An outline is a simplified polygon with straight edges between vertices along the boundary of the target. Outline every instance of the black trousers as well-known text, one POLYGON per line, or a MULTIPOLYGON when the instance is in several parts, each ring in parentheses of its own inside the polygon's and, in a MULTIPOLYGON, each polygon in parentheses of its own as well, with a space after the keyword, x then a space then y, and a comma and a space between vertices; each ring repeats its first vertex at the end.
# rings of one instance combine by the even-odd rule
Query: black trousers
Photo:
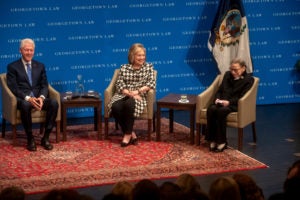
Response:
POLYGON ((125 134, 131 134, 133 130, 134 121, 135 119, 134 115, 135 105, 135 101, 134 99, 129 97, 126 97, 117 101, 112 104, 112 111, 111 109, 112 115, 119 124, 121 127, 122 132, 125 134))
MULTIPOLYGON (((22 124, 29 140, 32 138, 32 121, 31 112, 33 108, 33 107, 30 102, 27 101, 22 99, 18 99, 17 107, 20 111, 21 115, 22 124)), ((50 133, 55 125, 55 120, 57 115, 58 109, 58 102, 54 99, 46 98, 43 105, 42 110, 46 111, 45 131, 45 134, 50 134, 50 133)))
POLYGON ((211 142, 215 142, 219 144, 227 142, 226 131, 226 118, 229 113, 235 111, 230 107, 224 107, 213 104, 208 107, 207 112, 207 131, 206 140, 211 142))

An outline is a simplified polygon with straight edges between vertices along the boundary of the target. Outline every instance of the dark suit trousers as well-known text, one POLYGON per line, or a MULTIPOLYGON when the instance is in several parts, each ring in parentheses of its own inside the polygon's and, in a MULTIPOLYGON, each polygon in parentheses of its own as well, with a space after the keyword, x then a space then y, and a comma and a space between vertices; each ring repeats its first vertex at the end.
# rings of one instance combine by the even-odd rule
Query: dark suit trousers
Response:
POLYGON ((211 141, 213 141, 219 144, 221 144, 227 142, 226 131, 226 118, 229 113, 232 112, 231 108, 229 107, 218 106, 218 105, 213 104, 209 106, 207 110, 207 131, 206 140, 211 141))
MULTIPOLYGON (((31 139, 32 135, 32 121, 31 112, 33 108, 31 104, 27 101, 26 100, 18 99, 18 102, 17 107, 20 111, 21 115, 22 124, 24 128, 27 135, 28 139, 31 139)), ((45 110, 46 112, 45 131, 45 133, 49 134, 54 126, 55 126, 55 120, 57 115, 58 109, 58 102, 54 99, 46 98, 43 105, 42 110, 45 110)))
POLYGON ((132 98, 126 97, 124 98, 119 100, 113 103, 112 108, 112 115, 115 119, 120 125, 123 133, 126 134, 131 134, 133 130, 134 120, 135 100, 132 98))

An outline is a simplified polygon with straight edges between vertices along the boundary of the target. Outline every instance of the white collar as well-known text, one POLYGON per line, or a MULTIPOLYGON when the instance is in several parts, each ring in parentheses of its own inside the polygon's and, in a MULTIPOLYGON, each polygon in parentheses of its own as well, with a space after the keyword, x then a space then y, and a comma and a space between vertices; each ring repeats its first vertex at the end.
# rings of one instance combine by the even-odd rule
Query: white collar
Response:
POLYGON ((26 62, 22 57, 22 61, 25 67, 27 65, 25 64, 30 64, 31 66, 32 62, 33 61, 26 62))

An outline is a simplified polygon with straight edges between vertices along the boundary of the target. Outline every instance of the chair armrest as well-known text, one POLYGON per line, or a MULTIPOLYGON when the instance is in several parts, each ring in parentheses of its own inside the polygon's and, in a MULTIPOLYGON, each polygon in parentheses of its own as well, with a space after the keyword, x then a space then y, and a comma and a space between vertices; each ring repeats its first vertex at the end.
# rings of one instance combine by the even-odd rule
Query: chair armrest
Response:
POLYGON ((58 103, 58 105, 59 105, 57 114, 56 121, 60 121, 61 119, 61 100, 60 93, 56 90, 50 85, 48 85, 49 93, 49 97, 53 99, 56 99, 58 103))
POLYGON ((111 100, 111 99, 115 92, 115 86, 117 79, 119 71, 119 69, 116 69, 114 72, 114 74, 110 82, 110 83, 106 89, 105 88, 104 95, 104 117, 108 118, 109 117, 108 112, 108 108, 107 106, 111 100))
POLYGON ((205 108, 206 108, 211 104, 216 93, 220 84, 222 77, 221 75, 218 75, 214 80, 212 84, 197 96, 196 103, 196 122, 199 122, 200 120, 200 111, 205 108))
POLYGON ((18 122, 16 121, 17 111, 17 99, 15 96, 8 87, 7 85, 6 78, 6 73, 4 73, 0 75, 2 91, 2 112, 3 116, 2 117, 9 121, 12 125, 14 125, 18 122))
POLYGON ((148 92, 146 100, 147 100, 147 106, 148 118, 152 118, 151 119, 153 118, 154 110, 154 105, 156 101, 156 90, 152 89, 151 88, 148 92))
POLYGON ((239 99, 238 104, 238 119, 240 119, 241 120, 237 123, 242 127, 243 127, 256 120, 256 101, 259 78, 255 77, 254 78, 254 82, 251 88, 246 92, 244 96, 239 99))
MULTIPOLYGON (((147 94, 147 100, 146 98, 147 104, 147 109, 148 115, 148 119, 152 119, 156 110, 156 89, 150 89, 147 94)), ((157 79, 157 72, 158 74, 157 70, 154 70, 154 76, 156 82, 157 79)))

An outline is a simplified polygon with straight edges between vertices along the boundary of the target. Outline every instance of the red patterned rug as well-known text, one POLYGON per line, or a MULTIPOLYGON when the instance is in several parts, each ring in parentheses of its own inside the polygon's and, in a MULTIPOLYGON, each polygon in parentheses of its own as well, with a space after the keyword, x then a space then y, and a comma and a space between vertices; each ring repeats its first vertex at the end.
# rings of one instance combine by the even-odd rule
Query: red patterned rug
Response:
MULTIPOLYGON (((229 148, 222 153, 210 153, 205 145, 196 146, 190 145, 188 137, 189 128, 174 122, 174 133, 168 133, 168 119, 162 119, 162 142, 155 142, 155 133, 153 133, 153 140, 150 142, 146 140, 146 121, 142 120, 136 121, 136 132, 139 138, 139 143, 137 146, 131 145, 125 148, 120 148, 121 135, 116 133, 110 135, 110 140, 103 140, 97 141, 96 132, 93 131, 93 125, 84 125, 68 126, 68 142, 53 143, 54 147, 53 151, 46 151, 40 145, 40 137, 37 129, 35 132, 38 150, 35 152, 29 152, 26 148, 26 140, 22 131, 18 131, 18 145, 13 147, 12 142, 11 135, 8 131, 5 139, 0 138, 0 190, 7 186, 16 185, 20 186, 29 194, 49 191, 50 189, 58 187, 78 188, 108 184, 112 184, 120 180, 137 181, 143 178, 157 179, 170 178, 176 177, 182 173, 189 173, 195 175, 203 175, 244 170, 250 170, 267 167, 266 165, 234 149, 229 148)), ((113 130, 114 124, 111 122, 109 130, 113 130)), ((54 142, 54 133, 51 139, 54 142)))

